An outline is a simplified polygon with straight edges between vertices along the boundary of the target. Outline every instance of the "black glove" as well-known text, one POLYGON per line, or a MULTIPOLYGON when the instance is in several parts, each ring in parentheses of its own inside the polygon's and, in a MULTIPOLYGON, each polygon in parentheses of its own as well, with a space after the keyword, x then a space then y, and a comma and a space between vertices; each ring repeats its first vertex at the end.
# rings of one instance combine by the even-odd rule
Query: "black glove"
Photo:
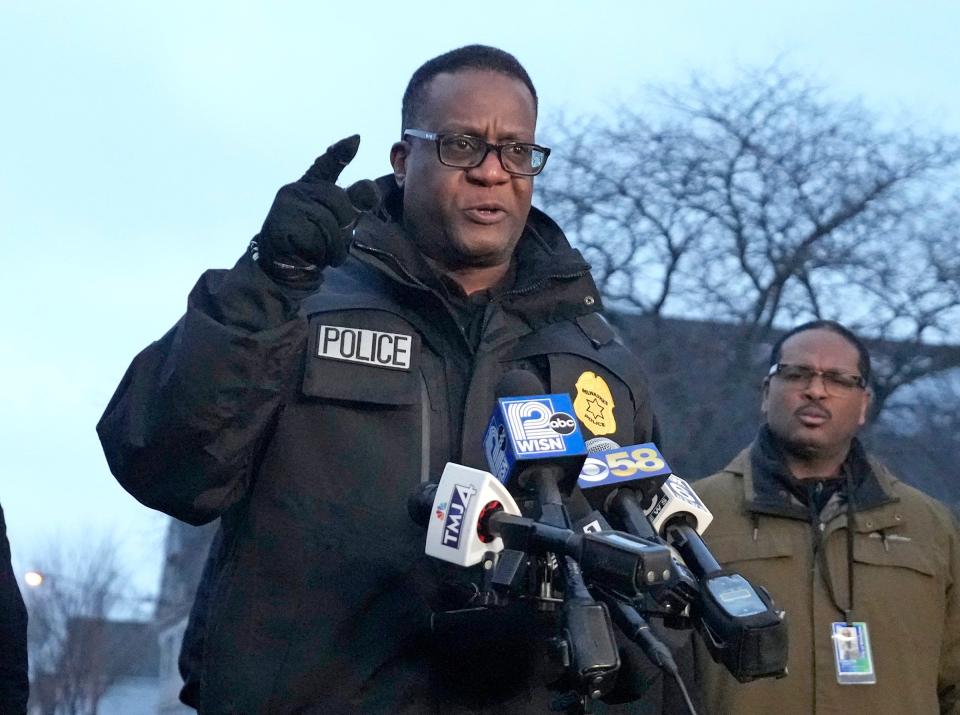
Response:
POLYGON ((298 181, 284 186, 279 190, 258 236, 252 245, 254 257, 267 275, 280 284, 295 288, 310 288, 319 285, 323 268, 329 265, 337 266, 345 261, 352 238, 352 227, 360 212, 374 209, 379 203, 379 192, 372 181, 362 179, 345 190, 334 184, 344 167, 355 157, 360 141, 359 135, 353 135, 330 146, 314 163, 298 181))

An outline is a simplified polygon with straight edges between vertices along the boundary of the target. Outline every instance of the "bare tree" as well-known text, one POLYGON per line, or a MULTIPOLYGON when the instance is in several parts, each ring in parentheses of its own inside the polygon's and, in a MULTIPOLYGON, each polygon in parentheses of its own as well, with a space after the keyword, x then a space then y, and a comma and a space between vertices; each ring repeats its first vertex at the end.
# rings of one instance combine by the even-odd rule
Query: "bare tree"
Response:
MULTIPOLYGON (((608 303, 652 316, 683 316, 724 322, 738 326, 737 348, 729 357, 730 366, 742 365, 780 328, 811 318, 837 318, 872 339, 905 341, 908 346, 960 341, 960 264, 956 206, 960 145, 955 138, 906 128, 885 129, 858 104, 830 101, 824 90, 778 67, 746 73, 732 84, 720 85, 696 79, 682 91, 657 93, 655 105, 621 108, 612 121, 566 122, 554 132, 554 165, 537 184, 541 203, 554 215, 590 261, 608 303)), ((934 364, 913 348, 887 355, 878 371, 877 409, 902 386, 936 370, 960 364, 960 351, 954 351, 934 364)))
MULTIPOLYGON (((553 127, 551 167, 537 182, 538 199, 590 261, 607 305, 622 309, 616 320, 625 336, 640 350, 652 382, 672 467, 694 477, 714 472, 754 436, 759 421, 760 383, 771 345, 782 330, 809 319, 834 318, 850 326, 869 341, 874 357, 874 414, 882 418, 867 439, 872 445, 896 433, 901 456, 931 446, 931 440, 896 427, 897 419, 919 419, 929 394, 914 387, 960 365, 960 210, 960 143, 956 138, 910 127, 886 128, 858 103, 833 101, 826 90, 778 66, 747 71, 727 85, 696 78, 679 90, 651 90, 649 103, 624 106, 610 119, 563 120, 553 127), (880 415, 886 404, 897 404, 889 415, 880 415)), ((915 475, 908 461, 891 459, 894 467, 917 482, 940 477, 915 475)), ((928 415, 930 426, 945 418, 928 415)), ((949 501, 960 503, 957 489, 949 501)), ((957 401, 944 405, 956 412, 957 401)))
POLYGON ((121 566, 116 541, 108 536, 97 542, 68 545, 64 543, 49 547, 34 562, 34 571, 44 577, 39 585, 27 589, 24 595, 29 615, 29 631, 32 702, 45 715, 94 715, 105 693, 142 653, 143 639, 131 633, 127 623, 110 620, 111 616, 138 599, 129 586, 127 575, 121 566))

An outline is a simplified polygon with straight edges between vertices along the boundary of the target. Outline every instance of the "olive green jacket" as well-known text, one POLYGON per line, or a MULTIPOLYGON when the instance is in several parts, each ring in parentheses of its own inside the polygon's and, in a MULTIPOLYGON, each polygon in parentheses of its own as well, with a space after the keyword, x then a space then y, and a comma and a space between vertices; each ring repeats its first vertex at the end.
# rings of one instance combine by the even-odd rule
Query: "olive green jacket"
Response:
POLYGON ((870 458, 873 474, 857 487, 854 544, 854 600, 851 620, 867 622, 877 682, 871 685, 840 685, 837 681, 831 623, 843 621, 848 599, 846 509, 835 496, 823 509, 819 524, 811 524, 808 510, 778 484, 753 479, 749 447, 736 456, 724 470, 693 485, 715 518, 703 537, 719 562, 769 590, 778 608, 786 610, 789 638, 788 675, 781 679, 763 679, 742 685, 712 660, 700 643, 697 655, 698 678, 709 713, 724 715, 732 713, 791 715, 825 714, 916 715, 924 713, 960 713, 960 583, 960 536, 953 516, 943 504, 896 479, 884 466, 870 458), (822 555, 815 559, 813 545, 819 529, 822 555))

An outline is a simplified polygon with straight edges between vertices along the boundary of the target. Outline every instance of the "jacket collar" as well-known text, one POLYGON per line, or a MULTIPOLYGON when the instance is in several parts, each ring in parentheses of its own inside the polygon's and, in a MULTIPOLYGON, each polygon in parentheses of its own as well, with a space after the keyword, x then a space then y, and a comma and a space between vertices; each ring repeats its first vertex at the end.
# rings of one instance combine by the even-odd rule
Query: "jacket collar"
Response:
MULTIPOLYGON (((756 447, 756 441, 734 457, 724 470, 743 479, 744 507, 749 513, 771 515, 806 520, 810 519, 810 512, 777 478, 765 470, 755 470, 751 456, 756 447)), ((865 465, 854 493, 857 512, 867 511, 898 501, 893 487, 898 481, 886 467, 865 453, 859 441, 855 440, 851 451, 862 457, 865 465)))
MULTIPOLYGON (((498 298, 506 311, 515 313, 534 327, 595 312, 603 308, 599 292, 589 273, 590 267, 578 250, 572 248, 561 230, 553 220, 539 209, 531 208, 524 231, 514 255, 516 278, 512 287, 503 291, 498 298)), ((353 254, 359 259, 405 284, 443 294, 440 278, 402 228, 402 193, 391 174, 376 180, 382 196, 381 206, 375 211, 361 216, 356 229, 353 254)))

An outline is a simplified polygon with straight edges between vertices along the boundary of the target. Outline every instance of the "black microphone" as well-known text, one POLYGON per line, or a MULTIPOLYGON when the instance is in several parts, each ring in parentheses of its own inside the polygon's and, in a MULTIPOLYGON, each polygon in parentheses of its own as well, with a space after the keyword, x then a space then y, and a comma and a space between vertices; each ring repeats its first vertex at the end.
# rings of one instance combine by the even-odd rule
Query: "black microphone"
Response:
POLYGON ((606 437, 596 437, 585 442, 589 453, 578 479, 578 486, 592 507, 604 514, 612 514, 622 522, 624 531, 659 543, 659 536, 644 512, 643 503, 649 501, 660 489, 670 474, 670 469, 654 443, 648 443, 622 447, 606 437))
MULTIPOLYGON (((544 394, 544 386, 537 376, 526 370, 511 370, 502 377, 496 392, 498 399, 483 440, 484 451, 491 473, 512 491, 534 491, 540 508, 539 522, 549 528, 569 530, 570 520, 561 496, 571 493, 586 457, 586 450, 568 394, 544 394)), ((609 692, 614 685, 620 665, 619 655, 608 610, 591 597, 578 563, 559 548, 557 563, 564 585, 564 598, 560 613, 561 642, 566 653, 563 658, 584 710, 588 711, 587 703, 609 692)), ((588 550, 577 555, 584 560, 592 546, 601 547, 602 555, 595 562, 607 564, 616 550, 583 537, 572 537, 581 541, 588 550)), ((631 561, 632 583, 639 574, 635 562, 631 561)), ((552 587, 548 578, 541 585, 549 597, 552 587)))
MULTIPOLYGON (((603 514, 609 514, 620 521, 627 532, 658 545, 664 543, 645 514, 641 500, 648 501, 659 489, 670 474, 670 469, 653 443, 623 447, 606 437, 596 437, 585 442, 589 453, 577 483, 581 491, 600 516, 589 515, 580 521, 589 524, 603 524, 603 514)), ((613 619, 625 635, 637 644, 652 663, 677 680, 692 713, 692 704, 669 648, 653 634, 647 622, 632 603, 625 603, 604 588, 597 588, 598 597, 607 605, 613 619)), ((697 587, 681 565, 674 563, 664 583, 651 586, 648 591, 670 615, 681 612, 697 593, 697 587)))
POLYGON ((501 378, 497 386, 495 394, 496 398, 505 398, 526 395, 538 395, 544 393, 544 385, 538 376, 529 370, 515 368, 506 372, 501 378))
POLYGON ((417 525, 426 528, 428 525, 430 516, 433 511, 433 506, 437 490, 438 484, 434 482, 423 483, 408 497, 407 504, 408 514, 413 522, 417 525))
POLYGON ((575 484, 587 454, 569 395, 560 393, 546 394, 543 384, 535 374, 527 370, 514 369, 504 374, 496 389, 497 401, 482 443, 491 473, 505 484, 522 489, 530 489, 530 480, 544 470, 550 471, 563 494, 569 494, 575 484))
POLYGON ((723 664, 738 681, 745 682, 764 677, 781 677, 786 674, 787 650, 787 631, 782 612, 775 609, 771 598, 765 589, 757 589, 741 574, 722 568, 700 536, 712 520, 712 515, 687 482, 671 474, 669 479, 663 484, 649 513, 653 526, 680 555, 699 582, 700 595, 696 602, 695 613, 704 642, 714 660, 723 664))
POLYGON ((647 512, 649 521, 658 534, 674 547, 694 574, 699 580, 722 569, 700 536, 710 524, 713 517, 709 510, 692 488, 685 480, 671 474, 661 486, 652 505, 647 512))
POLYGON ((679 569, 676 582, 663 589, 651 589, 652 596, 674 613, 683 602, 694 603, 698 626, 713 658, 724 665, 741 683, 761 677, 783 676, 786 665, 786 629, 781 613, 775 610, 769 595, 761 589, 756 589, 740 574, 722 569, 700 536, 713 519, 709 510, 687 482, 673 474, 654 444, 620 448, 610 440, 590 440, 587 447, 595 450, 585 466, 578 484, 590 503, 619 518, 628 533, 652 539, 661 537, 680 554, 695 579, 679 569), (650 506, 645 512, 636 495, 638 491, 650 506))
POLYGON ((498 399, 483 439, 484 453, 492 474, 515 493, 535 492, 540 505, 542 522, 561 528, 569 527, 569 519, 562 504, 562 495, 571 493, 587 455, 582 435, 578 427, 569 394, 544 394, 544 386, 538 377, 528 370, 513 369, 501 378, 496 392, 498 399))

